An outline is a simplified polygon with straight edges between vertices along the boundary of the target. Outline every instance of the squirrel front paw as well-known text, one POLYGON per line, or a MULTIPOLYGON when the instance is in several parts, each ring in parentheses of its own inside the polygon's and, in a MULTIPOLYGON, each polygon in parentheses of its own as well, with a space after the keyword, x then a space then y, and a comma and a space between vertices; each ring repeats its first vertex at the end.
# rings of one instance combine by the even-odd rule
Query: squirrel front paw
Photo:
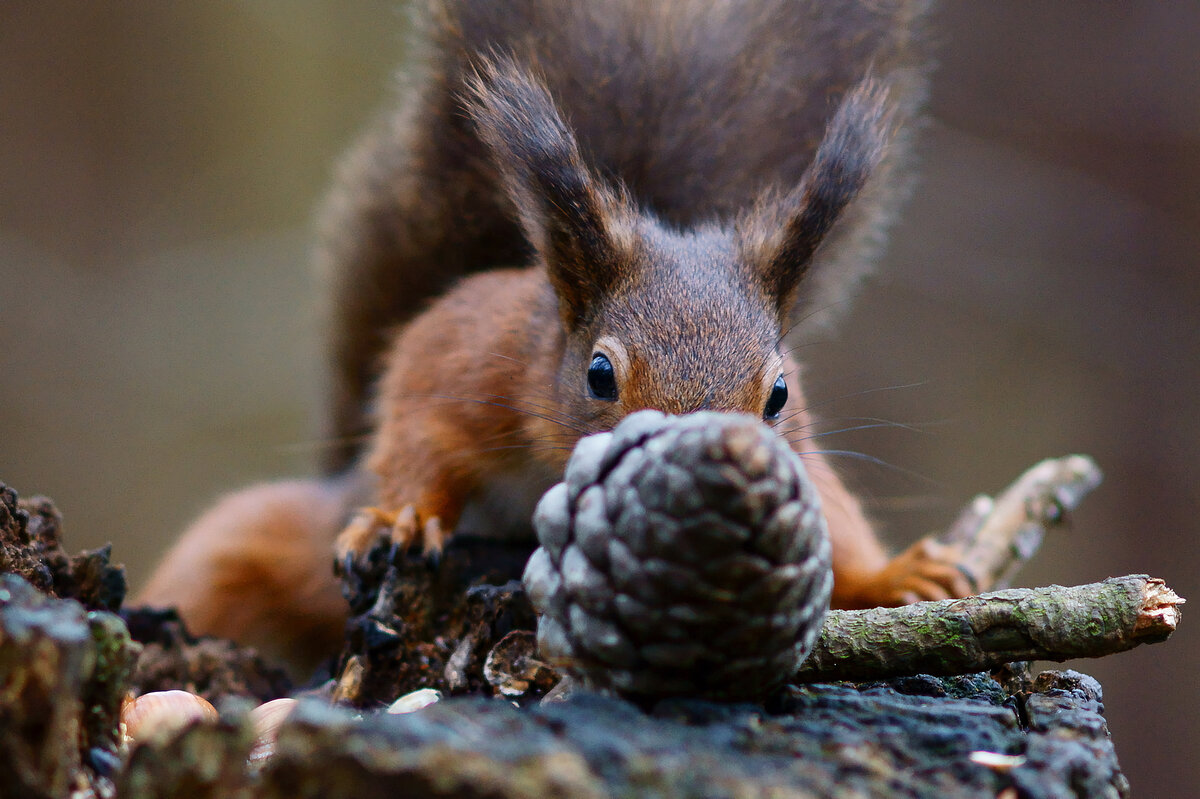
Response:
POLYGON ((862 607, 897 606, 922 601, 967 597, 976 593, 968 577, 959 567, 962 547, 943 544, 929 536, 918 541, 894 558, 880 571, 868 578, 859 590, 858 605, 862 607))
POLYGON ((426 557, 434 561, 440 554, 447 538, 439 517, 435 515, 423 518, 413 504, 409 504, 394 512, 375 507, 362 507, 338 536, 335 543, 335 562, 349 572, 350 563, 367 555, 381 538, 387 538, 394 553, 402 553, 420 544, 426 557))

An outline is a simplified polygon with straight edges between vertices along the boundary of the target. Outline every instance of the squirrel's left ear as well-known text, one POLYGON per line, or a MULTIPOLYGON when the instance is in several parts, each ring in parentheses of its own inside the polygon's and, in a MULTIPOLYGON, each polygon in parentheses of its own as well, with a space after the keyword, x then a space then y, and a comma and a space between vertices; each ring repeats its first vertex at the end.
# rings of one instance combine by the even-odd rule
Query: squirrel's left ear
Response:
POLYGON ((572 328, 588 316, 618 281, 632 240, 630 200, 593 175, 582 160, 576 140, 563 121, 545 85, 512 60, 499 58, 480 62, 466 89, 464 100, 481 138, 488 145, 507 191, 514 204, 525 235, 545 263, 566 324, 572 328))
POLYGON ((811 163, 798 186, 786 195, 770 194, 761 197, 756 206, 736 222, 737 242, 742 261, 783 316, 791 309, 799 283, 812 261, 815 252, 845 208, 854 200, 882 159, 892 132, 891 111, 886 87, 869 76, 845 95, 831 121, 811 163))

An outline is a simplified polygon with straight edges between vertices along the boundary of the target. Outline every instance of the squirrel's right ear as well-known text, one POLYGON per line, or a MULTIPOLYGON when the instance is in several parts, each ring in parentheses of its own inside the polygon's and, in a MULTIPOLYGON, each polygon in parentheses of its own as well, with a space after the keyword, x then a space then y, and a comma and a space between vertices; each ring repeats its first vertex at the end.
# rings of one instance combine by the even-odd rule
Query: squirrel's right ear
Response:
POLYGON ((785 195, 768 194, 763 196, 753 210, 737 221, 737 239, 742 258, 769 298, 775 302, 782 319, 791 308, 801 279, 807 271, 818 248, 848 205, 855 199, 881 160, 892 135, 892 110, 886 86, 869 77, 847 92, 833 116, 810 164, 797 187, 785 195))
POLYGON ((620 277, 620 265, 632 239, 628 199, 593 176, 581 158, 576 140, 562 119, 546 87, 514 61, 503 57, 481 62, 466 87, 465 103, 482 140, 489 146, 527 238, 544 261, 567 325, 574 327, 589 315, 620 277))

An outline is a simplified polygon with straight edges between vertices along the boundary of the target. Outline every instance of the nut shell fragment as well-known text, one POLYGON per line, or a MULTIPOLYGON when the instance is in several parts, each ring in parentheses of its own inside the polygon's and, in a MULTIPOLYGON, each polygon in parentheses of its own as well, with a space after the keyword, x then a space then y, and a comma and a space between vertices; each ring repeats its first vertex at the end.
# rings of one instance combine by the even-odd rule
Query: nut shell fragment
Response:
POLYGON ((404 714, 414 712, 442 700, 442 693, 434 689, 424 688, 407 693, 395 700, 385 711, 389 714, 404 714))
POLYGON ((271 756, 280 726, 295 709, 298 700, 290 698, 279 698, 259 705, 249 712, 249 720, 256 734, 247 759, 252 763, 263 760, 271 756))
POLYGON ((144 694, 125 704, 121 709, 120 722, 125 742, 134 742, 152 737, 166 736, 192 723, 206 723, 218 721, 219 715, 214 706, 202 697, 182 690, 170 690, 144 694))

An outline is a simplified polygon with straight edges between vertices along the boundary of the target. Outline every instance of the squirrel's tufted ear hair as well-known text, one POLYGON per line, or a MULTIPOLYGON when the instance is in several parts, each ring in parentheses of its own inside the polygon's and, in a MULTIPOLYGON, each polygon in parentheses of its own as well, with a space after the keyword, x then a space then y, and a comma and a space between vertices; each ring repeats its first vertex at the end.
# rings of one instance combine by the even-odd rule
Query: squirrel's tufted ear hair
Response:
POLYGON ((768 297, 776 302, 781 316, 791 308, 800 281, 806 272, 817 249, 847 206, 855 199, 882 158, 892 134, 892 112, 886 87, 869 76, 845 95, 831 121, 811 163, 798 186, 786 195, 769 194, 762 197, 753 209, 737 222, 737 240, 741 257, 768 297))
POLYGON ((545 85, 512 60, 502 56, 479 61, 467 85, 463 100, 482 140, 487 144, 527 238, 546 266, 566 323, 573 327, 587 317, 620 277, 621 266, 631 245, 631 204, 622 192, 610 188, 592 174, 581 157, 575 138, 564 122, 545 85))

